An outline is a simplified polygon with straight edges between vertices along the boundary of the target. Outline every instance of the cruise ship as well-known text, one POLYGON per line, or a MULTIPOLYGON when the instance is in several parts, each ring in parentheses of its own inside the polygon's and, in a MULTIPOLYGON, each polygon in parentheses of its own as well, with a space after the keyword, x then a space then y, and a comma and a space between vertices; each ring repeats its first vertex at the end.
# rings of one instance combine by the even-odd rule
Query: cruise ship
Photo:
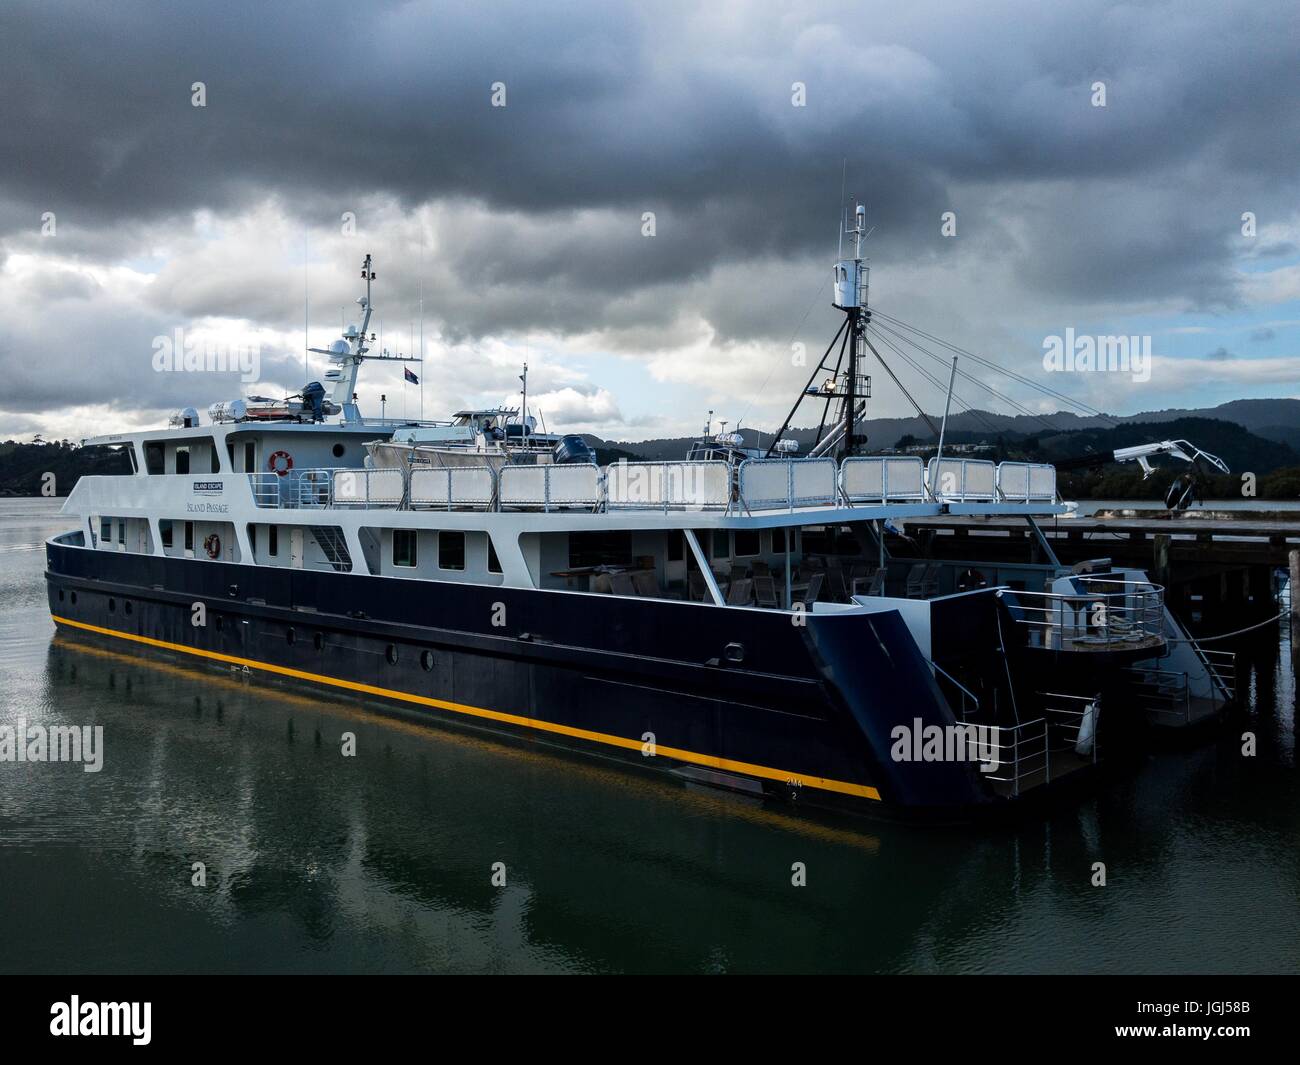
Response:
POLYGON ((832 268, 841 325, 802 396, 822 411, 824 432, 806 456, 782 433, 769 449, 744 448, 734 435, 703 440, 683 461, 596 463, 577 437, 531 440, 527 409, 462 413, 454 428, 366 420, 355 402, 358 370, 370 357, 373 267, 366 256, 359 322, 329 348, 331 393, 315 382, 285 403, 231 402, 181 412, 167 428, 87 439, 129 454, 132 474, 82 477, 63 505, 71 527, 46 543, 49 609, 60 631, 376 701, 441 726, 486 729, 769 800, 851 812, 956 816, 1015 805, 1087 776, 1104 760, 1136 749, 1149 722, 1186 723, 1227 703, 1231 679, 1177 624, 1147 574, 1097 563, 1062 567, 1037 523, 1068 512, 1051 466, 944 456, 929 458, 870 454, 860 428, 870 390, 864 211, 843 225, 853 249, 832 268), (893 523, 937 514, 1021 516, 1031 556, 1021 564, 905 558, 890 548, 893 523))

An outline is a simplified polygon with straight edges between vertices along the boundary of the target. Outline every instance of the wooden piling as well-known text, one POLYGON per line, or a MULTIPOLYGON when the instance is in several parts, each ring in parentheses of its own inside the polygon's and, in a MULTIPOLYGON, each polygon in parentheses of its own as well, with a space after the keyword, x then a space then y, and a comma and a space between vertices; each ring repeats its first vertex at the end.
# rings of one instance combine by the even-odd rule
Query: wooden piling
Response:
POLYGON ((1159 533, 1153 537, 1153 577, 1155 582, 1167 589, 1169 584, 1169 561, 1171 538, 1169 534, 1159 533))
POLYGON ((1291 549, 1288 554, 1289 570, 1289 584, 1290 618, 1293 628, 1300 624, 1300 573, 1300 549, 1291 549))

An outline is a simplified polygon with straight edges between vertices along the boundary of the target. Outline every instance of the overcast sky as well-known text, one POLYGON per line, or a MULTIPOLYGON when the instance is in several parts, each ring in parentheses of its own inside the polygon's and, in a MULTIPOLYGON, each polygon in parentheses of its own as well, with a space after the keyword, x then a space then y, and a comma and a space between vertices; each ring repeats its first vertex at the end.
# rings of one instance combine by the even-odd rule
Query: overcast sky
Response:
MULTIPOLYGON (((505 2, 114 3, 7 0, 0 8, 0 189, 1 437, 81 436, 163 423, 169 409, 252 393, 277 396, 303 387, 304 295, 311 346, 325 347, 354 315, 362 256, 374 254, 376 323, 389 350, 418 348, 423 293, 425 415, 512 398, 522 360, 531 364, 530 394, 551 427, 631 440, 696 431, 706 414, 773 429, 809 371, 793 364, 792 343, 817 357, 839 323, 828 293, 842 199, 867 205, 873 306, 1115 414, 1249 397, 1300 396, 1300 6, 1292 0, 1149 4, 954 4, 505 2), (1075 333, 1150 335, 1156 360, 1150 376, 1044 371, 1044 337, 1075 333), (154 370, 155 339, 176 331, 259 348, 261 380, 154 370)), ((418 414, 421 389, 403 385, 400 366, 365 366, 360 397, 366 413, 418 414)), ((909 413, 898 388, 876 373, 872 415, 909 413)), ((943 396, 904 362, 898 375, 931 411, 943 396)), ((998 390, 1034 410, 1056 408, 1030 389, 989 378, 998 390)), ((967 382, 968 401, 1010 414, 1015 409, 967 382)), ((313 355, 306 373, 320 379, 328 364, 313 355)))

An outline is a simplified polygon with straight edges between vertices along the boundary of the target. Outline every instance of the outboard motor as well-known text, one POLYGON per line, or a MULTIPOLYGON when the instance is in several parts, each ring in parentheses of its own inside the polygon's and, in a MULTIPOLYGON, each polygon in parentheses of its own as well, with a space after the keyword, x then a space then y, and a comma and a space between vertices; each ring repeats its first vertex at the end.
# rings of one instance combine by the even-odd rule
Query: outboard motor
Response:
POLYGON ((302 397, 304 410, 310 413, 311 421, 320 422, 324 420, 324 413, 323 409, 325 392, 324 387, 318 382, 314 381, 307 384, 302 391, 302 397))
POLYGON ((592 450, 583 438, 578 435, 565 435, 555 446, 552 459, 554 464, 596 464, 596 458, 592 450))
POLYGON ((1165 504, 1168 510, 1185 510, 1197 502, 1198 497, 1195 478, 1191 474, 1180 476, 1173 481, 1168 490, 1165 497, 1165 504))

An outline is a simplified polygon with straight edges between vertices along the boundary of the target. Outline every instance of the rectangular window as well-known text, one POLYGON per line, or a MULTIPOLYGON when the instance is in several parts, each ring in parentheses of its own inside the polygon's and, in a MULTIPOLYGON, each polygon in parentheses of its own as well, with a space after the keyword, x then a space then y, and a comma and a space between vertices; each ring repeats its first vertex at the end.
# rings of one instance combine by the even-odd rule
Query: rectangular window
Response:
POLYGON ((126 543, 126 529, 127 519, 123 518, 118 521, 117 529, 118 533, 118 543, 124 546, 126 543))
POLYGON ((670 562, 677 562, 684 560, 685 543, 685 539, 683 534, 676 532, 669 532, 667 536, 666 553, 666 560, 670 562))
POLYGON ((610 531, 606 532, 574 532, 569 534, 569 568, 582 568, 602 565, 632 567, 632 537, 630 531, 610 531))
POLYGON ((726 559, 730 557, 729 538, 729 533, 725 530, 715 530, 712 536, 712 550, 711 557, 714 559, 726 559))
POLYGON ((256 472, 255 455, 255 441, 246 441, 243 446, 244 462, 244 472, 256 472))
POLYGON ((268 526, 268 552, 269 556, 274 557, 278 556, 278 525, 272 524, 268 526))
POLYGON ((172 520, 168 519, 163 519, 159 521, 159 527, 161 542, 164 549, 170 549, 173 545, 173 539, 172 520))
POLYGON ((154 475, 164 474, 164 450, 162 445, 157 443, 145 443, 145 461, 147 474, 154 475))
POLYGON ((441 531, 438 535, 438 565, 441 570, 465 570, 465 536, 463 532, 449 531, 441 531))
POLYGON ((100 527, 100 542, 108 544, 113 542, 113 524, 111 518, 101 518, 100 527))
POLYGON ((190 451, 188 446, 177 446, 175 454, 175 472, 178 474, 188 474, 190 471, 190 451))
POLYGON ((185 521, 184 550, 188 553, 193 553, 194 547, 194 527, 193 522, 185 521))
POLYGON ((397 529, 393 531, 392 546, 392 557, 393 565, 408 568, 415 567, 417 563, 417 534, 415 530, 397 529))
POLYGON ((248 525, 248 532, 251 550, 255 557, 257 548, 257 525, 248 525))
POLYGON ((487 535, 487 566, 488 572, 500 575, 503 571, 492 540, 491 536, 487 535))
POLYGON ((760 533, 756 530, 737 530, 734 535, 735 541, 735 556, 740 557, 752 557, 760 554, 760 533))
POLYGON ((784 553, 786 549, 786 530, 783 528, 775 528, 771 531, 772 539, 772 549, 774 553, 784 553))
POLYGON ((219 452, 215 444, 209 449, 210 457, 210 472, 215 474, 220 472, 219 452))

